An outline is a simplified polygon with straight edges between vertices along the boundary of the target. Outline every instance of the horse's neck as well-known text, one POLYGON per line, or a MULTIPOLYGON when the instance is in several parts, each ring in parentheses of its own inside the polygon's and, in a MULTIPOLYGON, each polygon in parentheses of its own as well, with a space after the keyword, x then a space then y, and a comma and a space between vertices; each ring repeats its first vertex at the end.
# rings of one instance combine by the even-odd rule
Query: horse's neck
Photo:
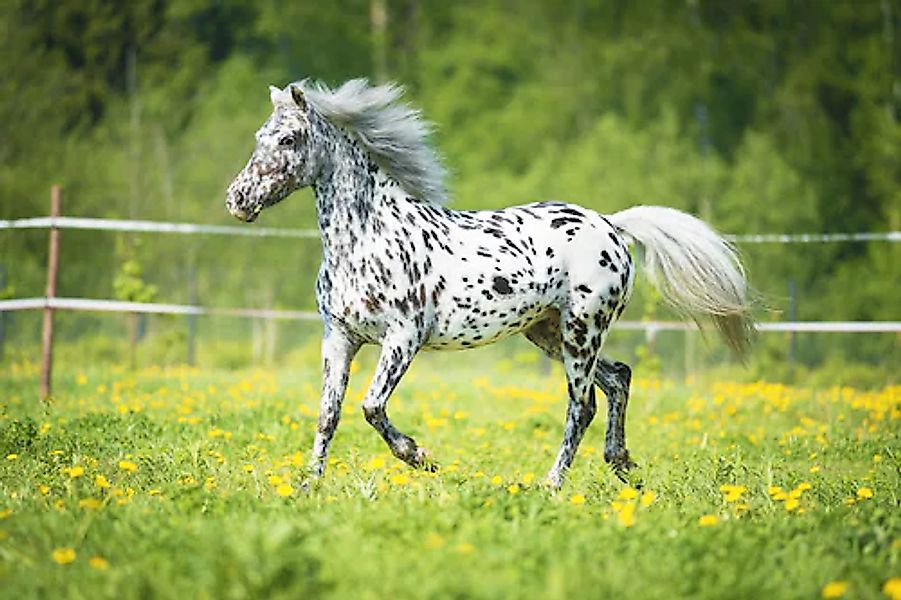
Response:
MULTIPOLYGON (((347 257, 364 244, 372 242, 372 238, 382 229, 375 224, 382 219, 381 213, 385 206, 385 200, 381 197, 387 186, 393 191, 399 190, 396 184, 386 186, 386 181, 393 181, 369 156, 360 145, 334 126, 328 124, 323 129, 324 141, 320 146, 324 148, 323 166, 314 186, 317 204, 318 222, 323 245, 324 258, 329 262, 340 261, 347 257)), ((396 194, 390 194, 393 202, 396 194)))

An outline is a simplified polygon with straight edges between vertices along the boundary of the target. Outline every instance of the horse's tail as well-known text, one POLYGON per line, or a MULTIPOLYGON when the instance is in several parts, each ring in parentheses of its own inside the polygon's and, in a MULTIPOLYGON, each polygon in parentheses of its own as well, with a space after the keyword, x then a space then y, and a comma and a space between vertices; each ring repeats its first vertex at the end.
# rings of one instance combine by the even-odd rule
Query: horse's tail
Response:
POLYGON ((670 208, 655 206, 636 206, 609 216, 609 220, 627 237, 643 247, 645 268, 649 278, 661 293, 666 302, 682 314, 695 319, 699 317, 709 318, 715 325, 728 345, 740 359, 744 358, 750 346, 755 329, 751 313, 752 305, 743 268, 733 246, 702 221, 684 212, 670 208))

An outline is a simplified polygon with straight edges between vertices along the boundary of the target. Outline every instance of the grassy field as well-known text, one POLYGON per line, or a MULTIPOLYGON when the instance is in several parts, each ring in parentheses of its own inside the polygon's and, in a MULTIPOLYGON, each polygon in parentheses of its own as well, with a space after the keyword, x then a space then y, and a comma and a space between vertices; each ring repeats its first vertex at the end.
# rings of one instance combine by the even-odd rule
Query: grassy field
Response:
POLYGON ((479 361, 436 355, 421 357, 395 395, 388 411, 400 428, 417 438, 443 466, 438 474, 416 473, 394 459, 358 409, 369 374, 367 366, 355 372, 325 479, 308 491, 302 489, 318 404, 318 369, 228 372, 173 369, 59 371, 54 402, 45 406, 35 400, 36 366, 11 364, 0 370, 0 597, 67 597, 306 598, 310 597, 763 598, 901 598, 901 523, 898 431, 901 414, 901 386, 867 391, 846 388, 816 389, 761 383, 699 382, 689 385, 636 378, 628 422, 629 446, 641 466, 632 487, 616 481, 603 462, 604 412, 589 431, 566 486, 554 493, 540 485, 559 444, 565 407, 562 373, 528 360, 495 362, 478 370, 479 361))

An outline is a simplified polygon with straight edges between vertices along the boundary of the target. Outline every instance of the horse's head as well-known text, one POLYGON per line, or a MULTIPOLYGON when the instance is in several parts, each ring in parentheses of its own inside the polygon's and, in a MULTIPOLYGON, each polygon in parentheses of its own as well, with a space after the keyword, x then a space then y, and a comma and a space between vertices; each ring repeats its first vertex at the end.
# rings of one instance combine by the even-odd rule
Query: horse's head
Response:
POLYGON ((253 222, 262 210, 277 203, 299 188, 311 185, 316 171, 316 163, 311 142, 311 123, 309 106, 299 85, 291 84, 283 90, 270 85, 270 96, 274 109, 270 117, 256 133, 256 147, 247 164, 228 187, 226 197, 226 208, 234 216, 243 222, 253 222))

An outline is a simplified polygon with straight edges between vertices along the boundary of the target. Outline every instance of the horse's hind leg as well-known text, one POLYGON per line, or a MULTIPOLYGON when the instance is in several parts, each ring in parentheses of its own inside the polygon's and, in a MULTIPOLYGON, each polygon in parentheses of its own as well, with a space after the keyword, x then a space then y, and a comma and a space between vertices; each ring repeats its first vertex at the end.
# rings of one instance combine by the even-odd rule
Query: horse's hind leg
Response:
POLYGON ((569 397, 563 441, 553 466, 547 476, 548 483, 555 488, 559 487, 571 465, 579 445, 596 412, 596 404, 592 376, 597 356, 603 341, 603 329, 596 326, 592 315, 580 315, 570 314, 563 318, 561 353, 567 379, 567 385, 569 397))
POLYGON ((399 431, 391 422, 386 413, 386 404, 391 394, 411 363, 419 346, 413 341, 402 336, 394 338, 388 338, 384 341, 376 371, 362 406, 366 420, 376 429, 396 457, 417 468, 434 469, 434 465, 428 460, 428 453, 417 445, 413 438, 399 431))
POLYGON ((608 423, 605 442, 605 459, 612 467, 615 473, 621 480, 626 481, 625 473, 637 465, 630 459, 625 440, 625 418, 629 395, 631 376, 631 368, 624 363, 611 361, 602 357, 598 361, 595 371, 595 382, 604 392, 608 400, 608 423))
MULTIPOLYGON (((605 448, 605 460, 610 463, 617 477, 625 481, 625 473, 636 465, 630 459, 625 440, 625 418, 632 370, 625 363, 609 360, 600 356, 595 364, 594 383, 603 390, 608 402, 608 418, 605 448)), ((559 314, 555 313, 544 320, 537 323, 523 333, 526 338, 541 349, 551 358, 558 361, 563 361, 562 352, 563 348, 559 314)))

